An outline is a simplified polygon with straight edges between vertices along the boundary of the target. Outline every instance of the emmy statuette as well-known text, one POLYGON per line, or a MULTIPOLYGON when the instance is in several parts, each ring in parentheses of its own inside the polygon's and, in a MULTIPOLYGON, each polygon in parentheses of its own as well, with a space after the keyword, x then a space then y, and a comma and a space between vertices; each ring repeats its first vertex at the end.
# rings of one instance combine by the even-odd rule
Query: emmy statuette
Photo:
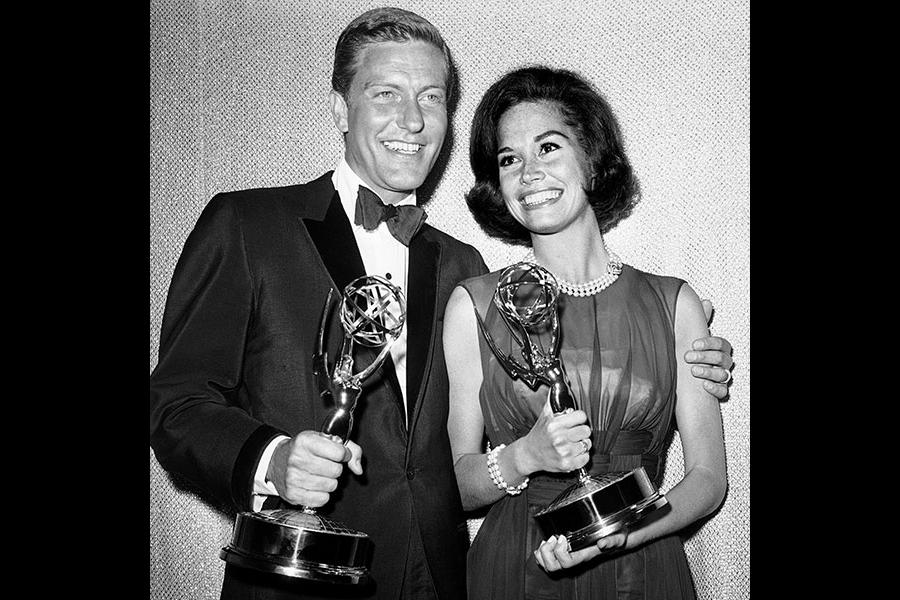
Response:
MULTIPOLYGON (((221 550, 220 557, 230 564, 295 578, 338 584, 361 584, 368 579, 368 563, 372 544, 367 534, 352 529, 318 514, 311 507, 272 509, 237 513, 231 544, 221 550)), ((344 289, 340 310, 340 318, 344 332, 340 355, 330 376, 324 344, 325 329, 332 302, 332 289, 328 293, 320 321, 316 352, 313 357, 313 367, 321 397, 332 406, 321 427, 321 434, 338 438, 345 444, 349 439, 353 423, 353 411, 361 392, 362 382, 384 362, 392 345, 400 335, 406 319, 406 301, 401 290, 383 278, 376 276, 365 276, 353 280, 344 289), (371 347, 382 347, 375 359, 359 373, 353 373, 355 344, 371 347)))
MULTIPOLYGON (((549 386, 548 399, 554 415, 578 408, 559 353, 560 331, 558 312, 559 287, 553 275, 541 266, 530 262, 520 262, 509 266, 500 275, 493 298, 494 303, 521 352, 525 365, 499 349, 485 327, 481 316, 476 312, 479 329, 493 352, 511 378, 518 378, 535 391, 542 384, 549 386), (543 346, 539 333, 549 331, 549 343, 543 346)), ((590 476, 583 467, 577 470, 578 479, 546 507, 536 513, 535 517, 547 535, 565 535, 572 551, 583 549, 601 538, 619 531, 667 505, 667 500, 656 488, 642 467, 632 470, 590 476)))

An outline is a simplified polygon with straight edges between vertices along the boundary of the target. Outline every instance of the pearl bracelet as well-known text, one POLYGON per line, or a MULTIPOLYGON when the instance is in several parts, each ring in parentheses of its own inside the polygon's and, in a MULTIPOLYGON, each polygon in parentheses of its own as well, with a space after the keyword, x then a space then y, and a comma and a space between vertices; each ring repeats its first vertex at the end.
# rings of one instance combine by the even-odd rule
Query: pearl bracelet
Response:
POLYGON ((503 478, 497 461, 497 457, 500 451, 507 446, 501 443, 499 446, 490 450, 487 454, 487 465, 489 474, 492 481, 501 491, 505 491, 509 495, 518 495, 526 488, 529 482, 529 477, 525 477, 524 481, 517 486, 511 487, 507 484, 503 478))

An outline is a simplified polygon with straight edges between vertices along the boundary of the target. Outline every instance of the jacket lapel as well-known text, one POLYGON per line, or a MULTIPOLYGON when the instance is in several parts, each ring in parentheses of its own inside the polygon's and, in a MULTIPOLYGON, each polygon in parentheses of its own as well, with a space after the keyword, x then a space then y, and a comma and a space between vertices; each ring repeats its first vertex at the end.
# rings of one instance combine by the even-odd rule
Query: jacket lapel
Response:
POLYGON ((412 430, 421 408, 420 390, 426 366, 430 359, 429 353, 431 348, 435 325, 436 295, 440 261, 440 245, 436 242, 428 240, 423 231, 410 241, 408 284, 407 386, 407 398, 410 411, 409 416, 410 430, 412 430))
POLYGON ((321 258, 339 291, 343 290, 346 285, 355 278, 365 275, 365 269, 348 219, 342 208, 337 192, 329 184, 330 200, 324 216, 321 220, 311 217, 302 219, 314 243, 321 258))

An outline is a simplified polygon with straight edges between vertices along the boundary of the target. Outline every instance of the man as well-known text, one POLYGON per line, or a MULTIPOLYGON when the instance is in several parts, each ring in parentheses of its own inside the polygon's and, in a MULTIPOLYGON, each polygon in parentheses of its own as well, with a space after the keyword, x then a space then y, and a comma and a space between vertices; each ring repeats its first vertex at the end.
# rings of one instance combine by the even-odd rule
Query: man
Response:
MULTIPOLYGON (((450 53, 436 28, 416 14, 390 7, 366 12, 349 24, 337 41, 330 106, 346 150, 334 171, 302 185, 224 193, 212 198, 186 242, 171 283, 161 333, 159 362, 151 377, 150 412, 151 445, 161 466, 186 478, 215 499, 242 511, 273 507, 282 502, 313 507, 337 521, 369 535, 374 545, 369 584, 354 587, 321 585, 226 565, 222 598, 460 598, 464 597, 466 530, 452 465, 447 430, 447 379, 441 341, 442 313, 455 283, 488 270, 477 250, 421 222, 415 194, 435 163, 445 138, 455 79, 450 53), (408 300, 408 322, 390 357, 365 386, 356 409, 352 440, 345 445, 317 433, 329 408, 320 399, 311 367, 319 317, 328 289, 339 291, 352 279, 365 274, 383 275, 404 291, 408 300), (368 188, 388 206, 386 223, 366 223, 356 199, 368 188), (353 474, 342 474, 344 462, 353 474)), ((722 398, 731 361, 728 341, 708 337, 702 342, 714 350, 698 354, 700 368, 722 398)), ((329 357, 337 355, 336 335, 329 335, 329 357)))

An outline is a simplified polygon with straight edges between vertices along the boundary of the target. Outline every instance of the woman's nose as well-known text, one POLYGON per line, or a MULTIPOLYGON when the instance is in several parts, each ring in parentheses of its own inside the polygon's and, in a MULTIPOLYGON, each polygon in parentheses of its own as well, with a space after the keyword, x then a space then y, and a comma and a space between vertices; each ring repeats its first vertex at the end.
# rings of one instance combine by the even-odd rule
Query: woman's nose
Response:
POLYGON ((520 178, 522 183, 531 183, 543 179, 544 173, 542 166, 537 159, 526 159, 524 162, 520 178))

